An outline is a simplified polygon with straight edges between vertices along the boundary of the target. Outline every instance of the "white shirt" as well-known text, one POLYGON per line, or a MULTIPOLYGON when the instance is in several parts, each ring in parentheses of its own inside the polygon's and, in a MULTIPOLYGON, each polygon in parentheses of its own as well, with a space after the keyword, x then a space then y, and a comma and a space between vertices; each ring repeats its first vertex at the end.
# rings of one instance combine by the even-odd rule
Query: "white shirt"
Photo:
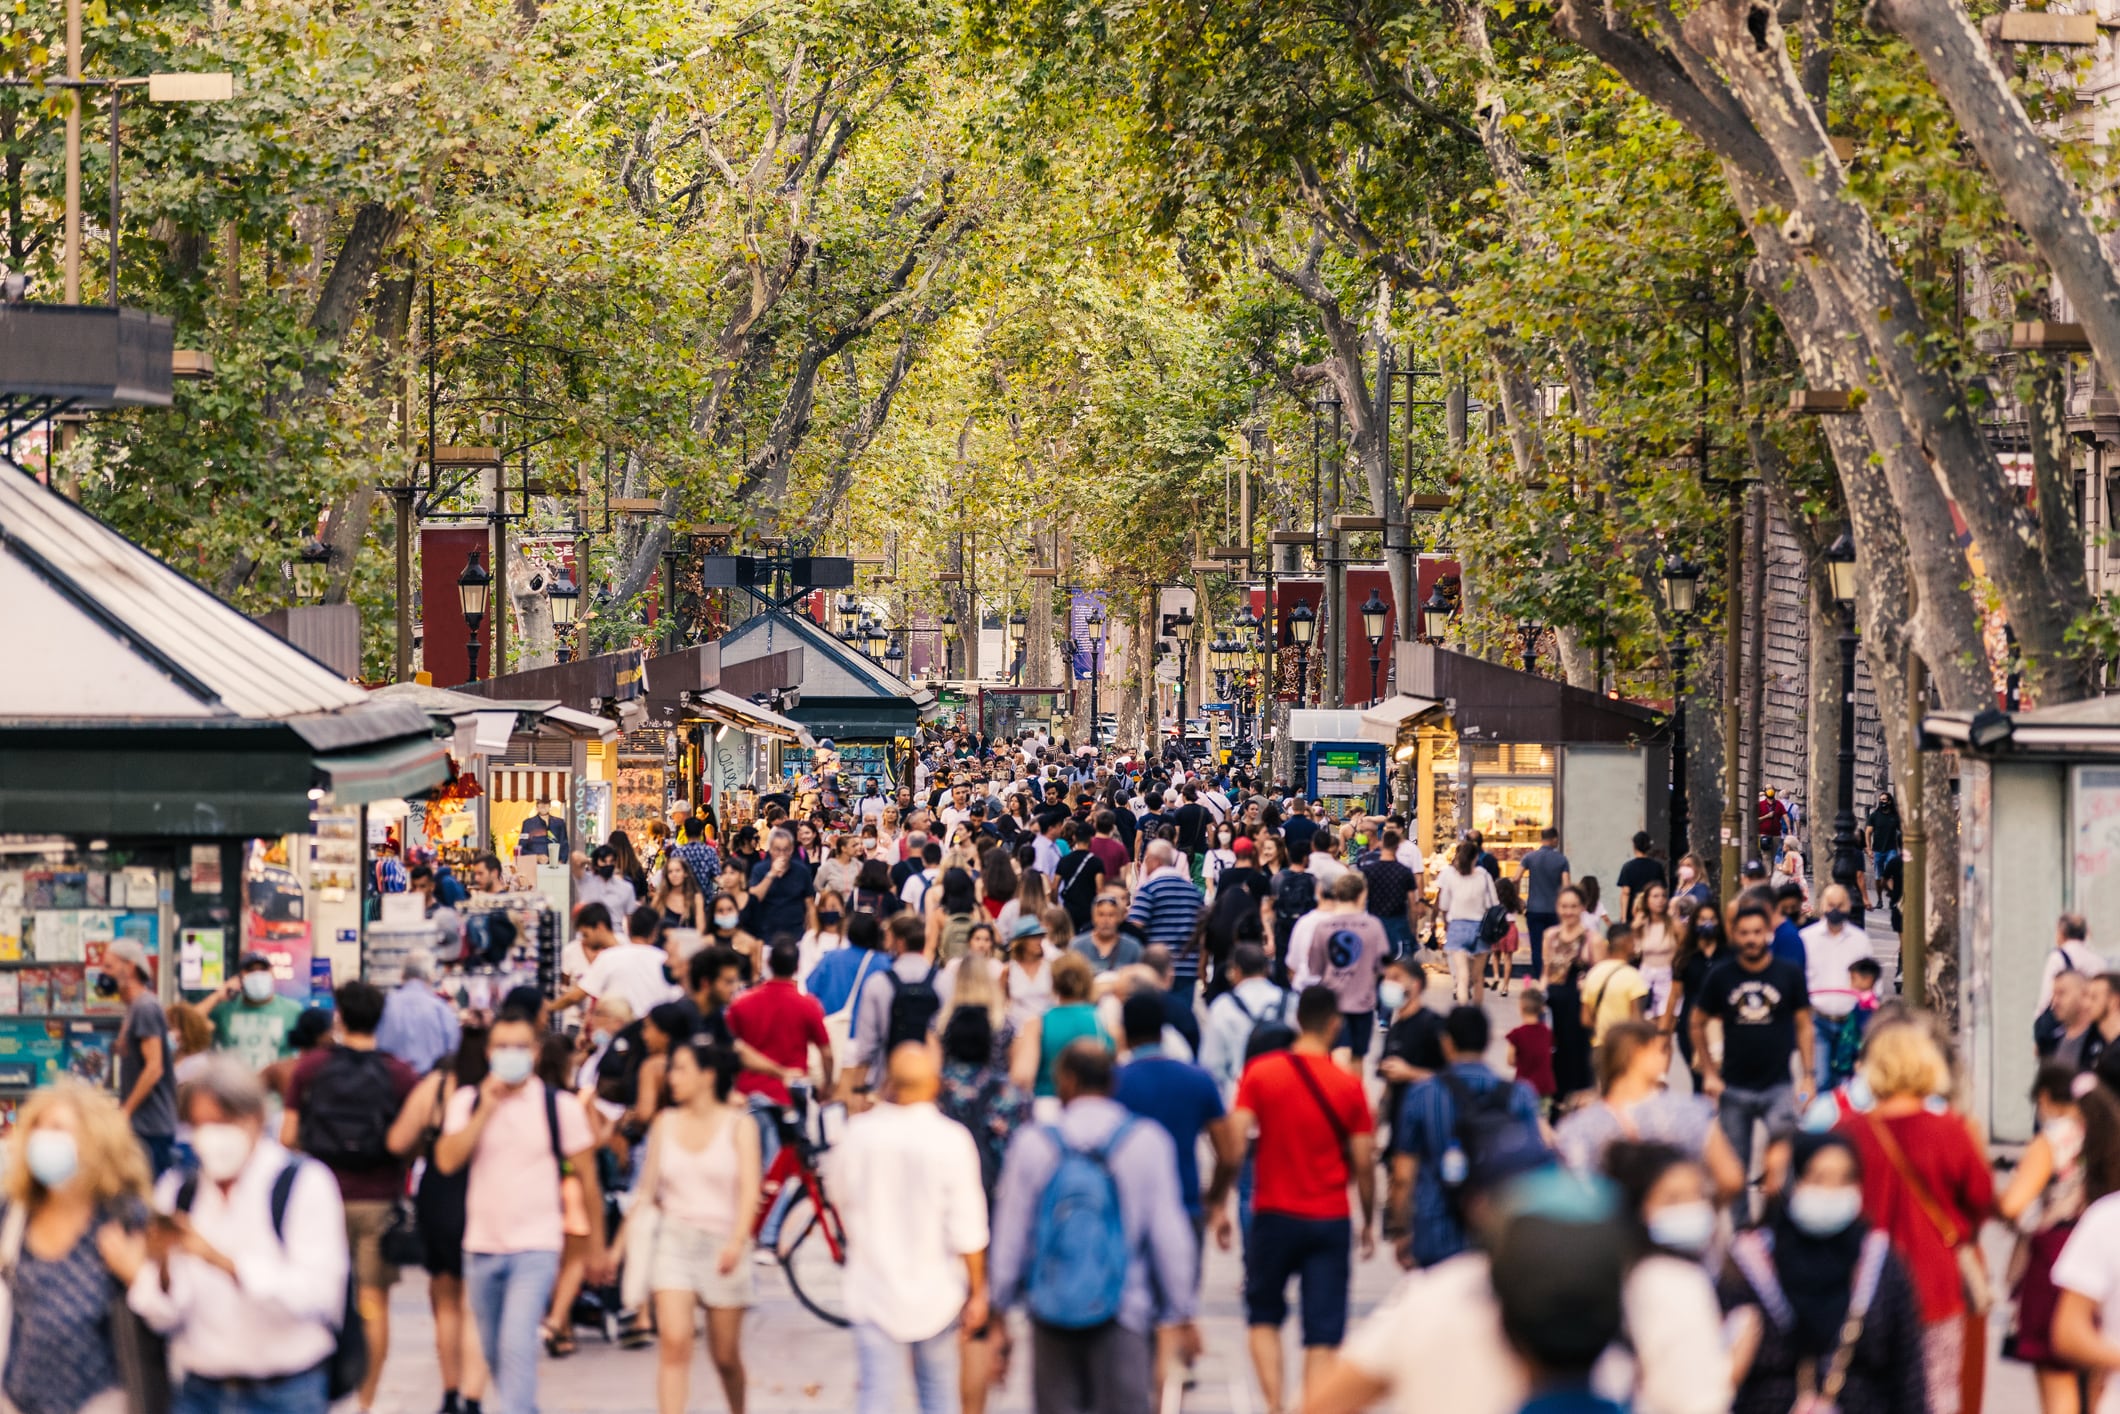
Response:
POLYGON ((1314 851, 1309 857, 1309 871, 1317 877, 1316 889, 1321 899, 1332 883, 1350 872, 1349 866, 1333 856, 1314 851))
POLYGON ((644 1017, 653 1007, 678 998, 681 990, 667 980, 663 971, 668 957, 661 948, 626 941, 605 949, 590 965, 581 983, 583 991, 600 1001, 611 995, 622 999, 631 1007, 633 1017, 644 1017))
POLYGON ((922 908, 927 890, 933 878, 933 872, 925 868, 908 876, 901 888, 900 898, 908 907, 917 911, 922 908))
POLYGON ((971 1133, 928 1102, 909 1105, 883 1104, 847 1123, 844 1137, 823 1160, 848 1237, 843 1294, 849 1319, 876 1325, 894 1340, 909 1343, 939 1335, 956 1320, 970 1291, 963 1257, 986 1248, 989 1237, 980 1162, 971 1133))
POLYGON ((1330 907, 1322 906, 1302 915, 1291 930, 1289 948, 1290 986, 1298 995, 1306 987, 1321 980, 1316 974, 1312 973, 1309 966, 1315 932, 1320 920, 1334 915, 1330 907))
MULTIPOLYGON (((2109 1332, 2120 1329, 2120 1193, 2100 1198, 2083 1213, 2051 1272, 2056 1286, 2086 1297, 2098 1305, 2101 1328, 2109 1332)), ((2108 1379, 2096 1407, 2096 1414, 2120 1414, 2120 1381, 2108 1379)))
POLYGON ((1226 794, 1218 787, 1212 787, 1200 793, 1199 801, 1207 810, 1215 823, 1219 823, 1227 819, 1232 808, 1232 803, 1226 794))
POLYGON ((1448 922, 1481 920, 1487 908, 1498 902, 1491 876, 1475 864, 1468 875, 1458 874, 1452 865, 1446 864, 1436 873, 1437 905, 1448 922))
POLYGON ((941 838, 946 842, 950 833, 956 826, 967 822, 970 817, 969 807, 961 810, 953 805, 945 805, 939 812, 939 818, 942 824, 941 838))
POLYGON ((1061 857, 1058 841, 1041 832, 1032 840, 1034 853, 1033 867, 1050 879, 1056 877, 1061 857))
POLYGON ((1242 1070, 1245 1049, 1257 1020, 1282 1015, 1293 1027, 1295 1012, 1293 995, 1276 986, 1268 977, 1245 978, 1230 993, 1217 997, 1208 1011, 1198 1060, 1221 1085, 1226 1102, 1233 1095, 1242 1070))
POLYGON ((1422 873, 1424 868, 1424 861, 1418 846, 1409 840, 1404 840, 1398 847, 1394 857, 1396 861, 1418 875, 1422 873))
POLYGON ((1855 1006, 1855 996, 1847 970, 1854 961, 1874 957, 1874 950, 1866 931, 1850 919, 1835 933, 1823 919, 1799 930, 1806 952, 1806 980, 1813 1008, 1821 1015, 1837 1018, 1847 1015, 1855 1006))
POLYGON ((607 881, 591 869, 584 872, 576 885, 577 906, 593 903, 602 903, 609 913, 611 922, 616 930, 623 933, 629 915, 638 904, 631 881, 616 873, 607 881))
MULTIPOLYGON (((159 1267, 143 1265, 128 1291, 128 1304, 154 1329, 168 1336, 175 1367, 210 1379, 272 1378, 306 1371, 323 1361, 336 1348, 335 1328, 343 1313, 349 1265, 344 1213, 337 1182, 325 1166, 295 1155, 262 1136, 229 1191, 201 1179, 190 1209, 190 1222, 202 1238, 235 1263, 238 1279, 196 1257, 174 1252, 169 1259, 169 1290, 163 1291, 159 1267), (280 1237, 274 1234, 270 1211, 271 1190, 288 1162, 299 1162, 280 1237)), ((183 1176, 171 1170, 155 1185, 154 1208, 172 1213, 183 1176)))
POLYGON ((2054 981, 2072 964, 2074 970, 2088 977, 2098 976, 2106 971, 2106 962, 2083 941, 2070 940, 2049 950, 2042 973, 2040 993, 2035 1015, 2045 1012, 2051 1004, 2054 981))

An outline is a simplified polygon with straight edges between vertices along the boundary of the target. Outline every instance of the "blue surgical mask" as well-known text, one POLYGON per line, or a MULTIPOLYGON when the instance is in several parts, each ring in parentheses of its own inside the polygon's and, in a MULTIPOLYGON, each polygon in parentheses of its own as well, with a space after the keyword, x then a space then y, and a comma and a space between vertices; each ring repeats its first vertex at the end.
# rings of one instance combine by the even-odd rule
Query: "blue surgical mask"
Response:
POLYGON ((1704 1254, 1714 1239, 1717 1219, 1713 1205, 1703 1200, 1669 1205, 1649 1215, 1645 1223, 1650 1238, 1658 1247, 1696 1257, 1704 1254))
POLYGON ((274 975, 270 971, 258 970, 243 974, 242 989, 245 997, 253 1003, 262 1004, 272 999, 276 992, 274 975))
POLYGON ((35 1181, 47 1189, 61 1187, 78 1173, 79 1161, 77 1144, 73 1135, 60 1130, 36 1130, 27 1137, 24 1152, 25 1164, 35 1181))
POLYGON ((524 1083, 534 1071, 534 1052, 528 1047, 497 1047, 490 1052, 490 1064, 493 1072, 505 1085, 514 1086, 524 1083))
POLYGON ((1844 1231, 1862 1215, 1862 1193, 1860 1188, 1849 1186, 1831 1187, 1800 1183, 1793 1188, 1788 1198, 1788 1213, 1793 1224, 1806 1234, 1821 1238, 1833 1236, 1844 1231))

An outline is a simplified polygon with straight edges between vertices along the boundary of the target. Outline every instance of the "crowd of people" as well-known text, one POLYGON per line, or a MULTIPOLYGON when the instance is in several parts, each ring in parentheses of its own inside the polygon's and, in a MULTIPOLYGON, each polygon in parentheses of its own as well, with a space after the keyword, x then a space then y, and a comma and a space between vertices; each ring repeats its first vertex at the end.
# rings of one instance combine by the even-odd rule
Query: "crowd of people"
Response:
MULTIPOLYGON (((1980 1414, 1992 1320, 2009 1320, 2006 1354, 2035 1368, 2043 1414, 2090 1414, 2120 1351, 2101 1326, 2120 1279, 2120 993, 2077 918, 2063 919, 2041 999, 2038 1139, 2001 1179, 1966 1113, 1949 1038, 1897 1000, 1847 890, 1804 886, 1756 862, 1718 899, 1698 858, 1663 861, 1642 834, 1609 886, 1575 873, 1555 833, 1506 868, 1473 831, 1424 857, 1404 816, 1349 817, 1208 760, 1119 761, 1037 736, 993 742, 938 733, 898 788, 840 779, 830 754, 736 830, 683 808, 638 847, 622 833, 573 857, 578 901, 557 996, 520 988, 489 1013, 462 1013, 435 989, 435 958, 416 953, 391 991, 348 981, 323 1010, 282 999, 261 956, 205 1004, 160 1008, 146 959, 111 950, 126 1011, 116 1095, 61 1081, 22 1106, 0 1216, 0 1281, 10 1299, 0 1393, 25 1414, 284 1414, 375 1405, 390 1347, 390 1293, 407 1266, 427 1273, 443 1414, 535 1414, 543 1362, 569 1357, 585 1310, 629 1348, 653 1345, 657 1408, 681 1414, 702 1341, 722 1403, 749 1402, 745 1319, 793 1196, 770 1178, 791 1116, 846 1105, 822 1178, 839 1214, 858 1410, 977 1414, 1020 1360, 1039 1414, 1126 1414, 1178 1407, 1202 1349, 1199 1309, 1209 1251, 1238 1252, 1249 1368, 1265 1410, 1637 1410, 1644 1414, 1980 1414), (1377 1309, 1354 1320, 1355 1270, 1381 1248, 1407 1273, 1377 1309), (1988 1272, 1979 1239, 1990 1220, 2021 1234, 2010 1270, 1988 1272)), ((451 939, 448 882, 424 862, 403 873, 451 939)))

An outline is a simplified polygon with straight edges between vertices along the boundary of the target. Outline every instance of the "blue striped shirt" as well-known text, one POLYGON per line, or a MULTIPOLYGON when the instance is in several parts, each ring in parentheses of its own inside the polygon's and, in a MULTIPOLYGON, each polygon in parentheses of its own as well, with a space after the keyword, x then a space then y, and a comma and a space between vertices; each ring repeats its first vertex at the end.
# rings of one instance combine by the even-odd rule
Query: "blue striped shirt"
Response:
POLYGON ((1128 919, 1140 928, 1148 944, 1161 943, 1172 950, 1175 977, 1197 979, 1200 967, 1199 956, 1194 946, 1196 930, 1205 903, 1201 891, 1179 867, 1173 866, 1158 872, 1140 886, 1129 910, 1128 919))

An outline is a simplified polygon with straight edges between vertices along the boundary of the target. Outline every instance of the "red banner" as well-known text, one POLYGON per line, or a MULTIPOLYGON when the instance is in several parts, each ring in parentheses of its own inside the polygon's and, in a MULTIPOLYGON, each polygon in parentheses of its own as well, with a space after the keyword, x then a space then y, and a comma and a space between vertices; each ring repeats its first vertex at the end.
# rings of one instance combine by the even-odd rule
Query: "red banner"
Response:
MULTIPOLYGON (((469 634, 461 606, 457 580, 466 568, 468 556, 475 550, 488 575, 493 575, 489 530, 483 526, 424 527, 420 532, 421 576, 422 662, 435 685, 454 686, 469 681, 469 634)), ((501 592, 497 575, 489 587, 488 610, 479 623, 478 677, 492 677, 492 604, 501 592)))

